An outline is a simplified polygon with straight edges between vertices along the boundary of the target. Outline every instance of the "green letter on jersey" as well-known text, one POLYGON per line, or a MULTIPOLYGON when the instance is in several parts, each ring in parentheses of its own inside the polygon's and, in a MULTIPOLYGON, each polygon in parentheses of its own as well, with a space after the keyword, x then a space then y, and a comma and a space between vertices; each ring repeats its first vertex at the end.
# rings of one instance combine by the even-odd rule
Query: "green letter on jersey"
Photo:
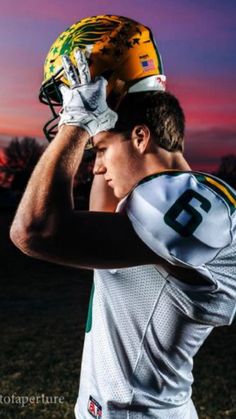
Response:
POLYGON ((182 236, 184 237, 188 237, 193 234, 193 233, 202 221, 202 217, 201 213, 190 204, 190 201, 194 198, 201 203, 201 208, 206 212, 210 211, 211 205, 210 200, 208 200, 197 192, 193 190, 189 189, 184 192, 175 202, 167 212, 164 217, 164 221, 172 228, 182 236), (177 219, 182 211, 186 212, 192 217, 184 225, 180 223, 177 219))

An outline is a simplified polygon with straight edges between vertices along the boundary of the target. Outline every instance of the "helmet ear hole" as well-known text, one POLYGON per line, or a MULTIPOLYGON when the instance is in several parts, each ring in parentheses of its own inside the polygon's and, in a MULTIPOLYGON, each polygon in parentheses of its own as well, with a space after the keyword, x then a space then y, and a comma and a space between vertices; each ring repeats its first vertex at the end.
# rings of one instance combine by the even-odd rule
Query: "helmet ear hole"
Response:
POLYGON ((126 94, 128 89, 127 83, 122 80, 118 79, 113 79, 113 81, 111 76, 110 83, 108 83, 107 100, 108 106, 113 110, 117 110, 122 100, 126 94))
POLYGON ((110 108, 115 111, 116 110, 117 110, 121 102, 124 97, 124 95, 117 93, 113 91, 111 91, 107 98, 107 103, 110 108))
POLYGON ((108 82, 111 77, 113 73, 113 71, 111 70, 106 70, 108 71, 104 71, 101 75, 103 77, 104 77, 108 82))

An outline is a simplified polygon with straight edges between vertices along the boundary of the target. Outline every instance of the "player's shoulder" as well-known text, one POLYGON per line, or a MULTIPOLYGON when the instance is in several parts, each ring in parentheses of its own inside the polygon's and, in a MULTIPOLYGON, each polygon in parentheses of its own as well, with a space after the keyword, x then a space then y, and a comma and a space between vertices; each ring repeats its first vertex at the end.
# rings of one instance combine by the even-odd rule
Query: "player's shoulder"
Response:
POLYGON ((234 190, 224 182, 214 176, 203 173, 196 172, 166 171, 149 176, 140 181, 130 194, 119 206, 119 211, 125 211, 138 235, 156 252, 167 258, 171 255, 178 259, 198 264, 203 261, 211 260, 219 250, 231 244, 236 236, 235 224, 236 220, 236 195, 234 190))
POLYGON ((219 211, 227 212, 229 216, 234 215, 236 208, 236 192, 232 187, 222 180, 213 175, 201 172, 169 170, 148 176, 141 180, 135 187, 131 193, 132 198, 138 199, 138 196, 143 202, 147 201, 151 204, 163 203, 169 204, 178 200, 179 205, 184 205, 191 202, 192 207, 201 205, 202 209, 208 212, 210 208, 219 211))

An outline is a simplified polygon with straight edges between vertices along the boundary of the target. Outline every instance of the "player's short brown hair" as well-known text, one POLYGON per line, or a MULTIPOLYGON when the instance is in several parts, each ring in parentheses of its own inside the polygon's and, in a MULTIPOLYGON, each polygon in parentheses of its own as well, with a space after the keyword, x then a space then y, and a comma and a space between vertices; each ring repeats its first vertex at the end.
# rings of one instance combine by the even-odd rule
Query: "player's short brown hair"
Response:
POLYGON ((122 132, 125 136, 129 136, 133 128, 137 125, 143 124, 147 125, 150 130, 155 143, 159 146, 171 152, 178 151, 183 151, 183 145, 185 125, 185 118, 184 113, 176 97, 168 92, 157 91, 153 92, 143 92, 127 94, 120 105, 117 111, 118 115, 118 120, 114 129, 114 131, 122 132))

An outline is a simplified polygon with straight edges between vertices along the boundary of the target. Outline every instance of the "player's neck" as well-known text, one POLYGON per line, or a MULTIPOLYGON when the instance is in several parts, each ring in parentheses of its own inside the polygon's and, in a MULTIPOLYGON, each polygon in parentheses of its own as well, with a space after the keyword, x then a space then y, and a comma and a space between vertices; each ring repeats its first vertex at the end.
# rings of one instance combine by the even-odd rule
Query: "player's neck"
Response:
POLYGON ((189 165, 181 152, 170 152, 166 150, 159 148, 158 149, 158 153, 156 154, 149 154, 146 158, 146 174, 148 175, 157 172, 159 172, 167 170, 173 170, 186 171, 191 170, 190 166, 189 165))
POLYGON ((168 161, 166 163, 169 169, 184 171, 191 170, 191 168, 181 152, 176 152, 174 153, 170 153, 168 161))

